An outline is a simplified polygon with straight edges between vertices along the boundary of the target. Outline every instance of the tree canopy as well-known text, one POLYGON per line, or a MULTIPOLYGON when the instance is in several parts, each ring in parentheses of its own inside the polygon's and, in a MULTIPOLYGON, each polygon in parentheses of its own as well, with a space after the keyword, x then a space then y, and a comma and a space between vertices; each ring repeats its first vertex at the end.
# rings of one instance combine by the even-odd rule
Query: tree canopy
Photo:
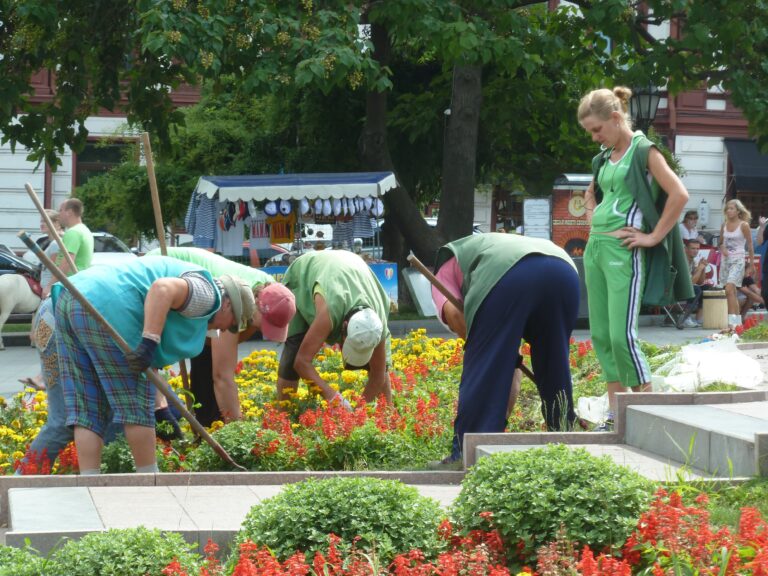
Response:
MULTIPOLYGON (((512 175, 532 192, 541 191, 553 174, 586 162, 590 145, 573 118, 578 97, 588 89, 607 84, 646 84, 650 79, 674 92, 695 86, 721 86, 746 115, 752 134, 768 144, 768 66, 768 3, 763 0, 691 2, 680 0, 649 0, 642 2, 578 0, 551 12, 546 3, 521 0, 381 0, 377 1, 305 0, 293 4, 268 0, 0 0, 0 131, 4 142, 27 147, 31 158, 55 165, 65 146, 83 147, 86 136, 85 119, 102 109, 123 111, 131 122, 152 133, 164 149, 170 149, 172 128, 184 120, 184 114, 173 108, 170 95, 181 83, 211 82, 215 90, 245 98, 276 94, 275 107, 307 104, 304 93, 331 95, 360 114, 357 122, 342 114, 347 154, 324 157, 331 163, 353 159, 350 125, 361 130, 356 159, 361 169, 394 169, 404 187, 391 196, 388 208, 407 242, 425 256, 435 248, 435 239, 426 226, 417 223, 414 196, 441 187, 443 204, 452 207, 438 233, 449 238, 470 230, 471 216, 467 211, 477 174, 499 182, 512 175), (41 101, 31 99, 33 74, 49 69, 55 81, 54 93, 41 101), (658 39, 652 33, 654 26, 669 23, 682 34, 658 39), (362 24, 370 24, 369 35, 361 34, 362 24)), ((202 145, 217 138, 214 131, 199 135, 202 145)), ((271 158, 272 147, 250 151, 271 158)), ((290 145, 276 164, 288 162, 290 145)), ((283 125, 282 136, 299 134, 283 125)))

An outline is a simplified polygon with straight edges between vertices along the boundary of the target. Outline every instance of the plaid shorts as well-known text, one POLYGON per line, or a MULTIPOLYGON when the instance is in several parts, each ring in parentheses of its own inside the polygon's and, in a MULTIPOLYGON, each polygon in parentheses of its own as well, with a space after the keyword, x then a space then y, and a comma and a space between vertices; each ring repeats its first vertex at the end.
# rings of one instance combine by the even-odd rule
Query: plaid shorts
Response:
POLYGON ((103 327, 66 291, 61 290, 56 306, 56 341, 67 416, 67 425, 84 427, 103 437, 109 422, 154 427, 154 392, 143 374, 135 375, 128 367, 124 354, 103 327))

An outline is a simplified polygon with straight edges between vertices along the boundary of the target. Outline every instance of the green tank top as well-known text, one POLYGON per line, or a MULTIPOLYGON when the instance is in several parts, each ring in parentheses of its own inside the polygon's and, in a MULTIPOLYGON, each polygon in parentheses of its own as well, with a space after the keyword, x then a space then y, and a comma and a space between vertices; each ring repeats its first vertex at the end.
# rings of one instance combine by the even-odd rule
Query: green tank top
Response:
MULTIPOLYGON (((167 247, 167 256, 174 259, 194 264, 210 272, 215 278, 226 274, 236 276, 244 280, 253 287, 274 282, 274 277, 260 270, 237 263, 204 249, 191 247, 167 247)), ((161 256, 160 248, 147 252, 146 256, 161 256)))
POLYGON ((604 194, 602 201, 594 208, 590 233, 606 233, 615 231, 629 225, 643 230, 643 215, 635 200, 635 196, 629 189, 626 178, 629 171, 637 144, 644 135, 638 131, 634 133, 631 144, 621 159, 614 163, 609 159, 605 161, 598 176, 598 183, 604 194))
POLYGON ((324 250, 304 254, 294 261, 288 268, 283 278, 284 284, 294 293, 297 312, 289 326, 288 336, 304 333, 315 318, 314 294, 319 293, 324 298, 329 312, 333 330, 327 340, 330 344, 340 343, 342 338, 341 327, 345 317, 354 307, 363 306, 373 309, 383 324, 382 340, 389 337, 387 322, 389 312, 390 300, 374 273, 359 255, 343 250, 324 250))
POLYGON ((452 257, 456 257, 463 276, 462 294, 464 298, 464 311, 468 335, 471 328, 474 316, 485 298, 503 276, 522 258, 530 254, 541 254, 557 257, 567 262, 576 270, 574 263, 564 250, 548 240, 511 234, 488 233, 466 237, 447 244, 438 251, 435 267, 435 272, 452 257))

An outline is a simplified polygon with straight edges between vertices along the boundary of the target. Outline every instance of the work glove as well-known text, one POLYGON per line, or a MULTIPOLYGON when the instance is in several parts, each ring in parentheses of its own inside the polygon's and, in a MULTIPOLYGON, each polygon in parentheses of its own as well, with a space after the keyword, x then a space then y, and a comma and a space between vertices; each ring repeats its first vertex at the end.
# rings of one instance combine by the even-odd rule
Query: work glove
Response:
POLYGON ((151 339, 144 337, 139 345, 132 351, 125 354, 129 369, 136 374, 143 372, 150 367, 153 356, 158 344, 157 342, 151 339))
POLYGON ((157 437, 167 441, 175 439, 179 439, 183 437, 178 421, 168 407, 166 407, 155 410, 156 432, 157 437))

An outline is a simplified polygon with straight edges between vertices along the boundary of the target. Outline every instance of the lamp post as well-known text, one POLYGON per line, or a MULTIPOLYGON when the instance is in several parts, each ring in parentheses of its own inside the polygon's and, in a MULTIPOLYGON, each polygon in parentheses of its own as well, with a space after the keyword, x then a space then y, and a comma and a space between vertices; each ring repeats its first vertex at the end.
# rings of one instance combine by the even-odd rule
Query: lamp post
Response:
POLYGON ((634 125, 645 133, 651 125, 655 119, 661 96, 660 91, 651 81, 647 86, 633 89, 633 94, 630 100, 630 114, 634 125))

